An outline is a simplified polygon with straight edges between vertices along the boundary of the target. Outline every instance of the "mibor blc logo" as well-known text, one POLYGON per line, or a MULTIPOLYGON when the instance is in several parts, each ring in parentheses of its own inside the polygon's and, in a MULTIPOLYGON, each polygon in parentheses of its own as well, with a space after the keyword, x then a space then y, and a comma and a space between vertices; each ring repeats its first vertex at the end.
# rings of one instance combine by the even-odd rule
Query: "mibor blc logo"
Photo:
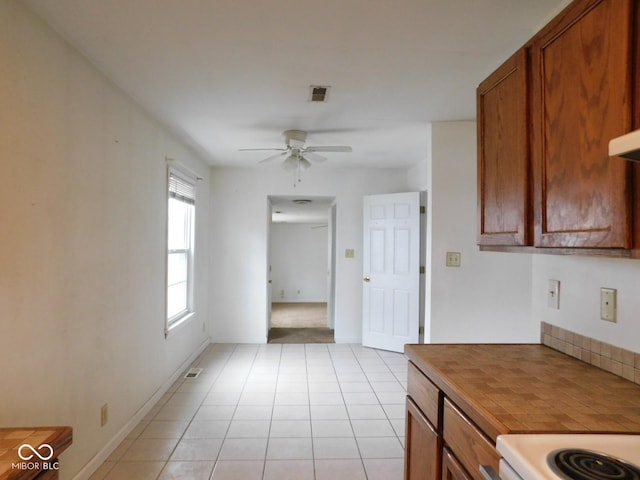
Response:
POLYGON ((12 469, 27 470, 59 470, 59 462, 49 462, 54 455, 54 451, 51 445, 45 443, 40 445, 36 448, 29 444, 26 443, 19 446, 18 451, 18 456, 24 462, 12 463, 12 469))

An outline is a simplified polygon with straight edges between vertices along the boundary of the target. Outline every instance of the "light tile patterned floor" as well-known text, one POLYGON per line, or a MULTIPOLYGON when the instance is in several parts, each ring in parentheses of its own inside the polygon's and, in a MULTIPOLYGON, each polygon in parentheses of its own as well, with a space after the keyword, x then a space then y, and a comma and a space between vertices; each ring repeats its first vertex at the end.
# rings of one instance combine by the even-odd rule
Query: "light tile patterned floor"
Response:
POLYGON ((407 361, 405 355, 344 344, 275 344, 257 345, 213 344, 191 366, 205 369, 197 379, 180 379, 91 478, 91 480, 165 480, 169 479, 210 480, 401 480, 403 476, 404 434, 407 361))

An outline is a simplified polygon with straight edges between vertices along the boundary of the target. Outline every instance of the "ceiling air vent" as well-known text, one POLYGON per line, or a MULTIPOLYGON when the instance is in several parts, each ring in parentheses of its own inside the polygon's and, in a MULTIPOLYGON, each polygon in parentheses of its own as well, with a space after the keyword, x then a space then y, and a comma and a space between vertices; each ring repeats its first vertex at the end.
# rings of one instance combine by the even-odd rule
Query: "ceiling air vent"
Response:
POLYGON ((194 379, 198 377, 203 370, 203 368, 190 368, 184 376, 184 378, 194 379))
POLYGON ((310 102, 326 102, 327 100, 329 90, 331 86, 324 86, 310 85, 310 102))

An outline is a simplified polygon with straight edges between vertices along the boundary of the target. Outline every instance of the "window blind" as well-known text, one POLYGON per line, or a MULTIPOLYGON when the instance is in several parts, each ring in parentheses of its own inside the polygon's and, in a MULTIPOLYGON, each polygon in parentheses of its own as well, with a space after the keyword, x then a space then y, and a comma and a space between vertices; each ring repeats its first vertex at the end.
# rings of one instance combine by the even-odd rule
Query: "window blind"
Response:
POLYGON ((169 194, 171 198, 174 198, 183 202, 194 205, 195 203, 195 185, 187 181, 183 178, 172 172, 169 175, 169 194))

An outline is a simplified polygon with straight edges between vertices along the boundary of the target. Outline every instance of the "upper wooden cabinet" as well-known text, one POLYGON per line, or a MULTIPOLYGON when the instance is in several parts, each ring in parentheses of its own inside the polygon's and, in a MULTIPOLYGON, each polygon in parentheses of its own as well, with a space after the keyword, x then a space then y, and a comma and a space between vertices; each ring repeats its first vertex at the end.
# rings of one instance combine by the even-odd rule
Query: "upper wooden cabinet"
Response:
POLYGON ((640 246, 640 222, 633 222, 640 212, 637 190, 640 176, 630 162, 608 156, 608 140, 638 127, 639 106, 637 61, 639 56, 638 0, 575 0, 520 50, 478 87, 478 243, 482 246, 534 246, 525 251, 560 251, 564 253, 631 250, 640 246))
POLYGON ((572 247, 631 248, 631 182, 629 162, 608 156, 608 141, 632 129, 632 0, 586 0, 575 2, 533 39, 532 46, 532 105, 534 185, 535 245, 542 247, 572 247))
POLYGON ((509 59, 480 85, 477 90, 478 136, 478 243, 482 245, 531 245, 530 222, 530 165, 528 100, 529 96, 529 64, 526 50, 522 49, 509 59))

